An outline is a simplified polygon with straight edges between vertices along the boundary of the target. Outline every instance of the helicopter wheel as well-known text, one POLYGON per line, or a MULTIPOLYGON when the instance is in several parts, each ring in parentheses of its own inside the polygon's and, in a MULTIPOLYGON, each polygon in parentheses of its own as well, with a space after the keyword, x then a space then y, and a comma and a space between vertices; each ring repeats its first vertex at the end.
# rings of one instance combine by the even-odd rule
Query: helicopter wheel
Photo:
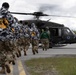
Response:
POLYGON ((49 44, 49 48, 52 48, 54 44, 52 42, 50 43, 49 44))

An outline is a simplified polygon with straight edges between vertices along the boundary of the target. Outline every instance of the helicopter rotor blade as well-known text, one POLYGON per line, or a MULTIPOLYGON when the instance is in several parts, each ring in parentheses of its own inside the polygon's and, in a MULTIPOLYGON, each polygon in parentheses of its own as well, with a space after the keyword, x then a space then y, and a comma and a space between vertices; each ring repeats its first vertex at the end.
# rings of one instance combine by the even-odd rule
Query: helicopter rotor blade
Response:
POLYGON ((14 12, 10 12, 11 14, 15 14, 26 15, 33 15, 33 13, 24 13, 14 12))
POLYGON ((57 17, 61 17, 72 18, 76 18, 76 17, 72 16, 68 16, 56 15, 48 15, 50 16, 57 17))
POLYGON ((11 14, 15 14, 26 15, 30 15, 41 16, 50 16, 46 14, 41 13, 43 12, 38 12, 30 13, 26 13, 14 12, 10 12, 11 14))
POLYGON ((14 14, 27 15, 33 15, 37 17, 44 16, 48 16, 57 17, 61 17, 72 18, 76 18, 76 17, 72 16, 68 16, 58 15, 52 15, 44 14, 43 12, 39 12, 29 13, 25 13, 15 12, 11 12, 9 13, 14 14))

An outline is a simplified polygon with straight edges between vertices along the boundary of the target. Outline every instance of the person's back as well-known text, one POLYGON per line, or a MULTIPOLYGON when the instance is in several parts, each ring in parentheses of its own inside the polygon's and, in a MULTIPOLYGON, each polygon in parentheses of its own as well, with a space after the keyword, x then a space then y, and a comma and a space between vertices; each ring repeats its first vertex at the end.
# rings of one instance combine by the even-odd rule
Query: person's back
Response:
POLYGON ((31 38, 32 50, 33 54, 38 53, 38 49, 39 39, 39 32, 35 24, 33 22, 31 25, 31 31, 30 32, 31 38))
POLYGON ((41 33, 40 38, 41 39, 49 39, 49 36, 47 32, 45 31, 41 33))
POLYGON ((6 18, 0 18, 0 28, 4 29, 7 28, 8 24, 8 22, 6 18))
POLYGON ((0 39, 1 41, 2 39, 3 46, 2 44, 3 47, 1 51, 5 50, 5 52, 3 56, 0 56, 2 59, 3 60, 5 61, 2 61, 1 67, 3 68, 0 70, 0 73, 5 73, 5 67, 7 66, 6 70, 8 74, 9 73, 11 72, 9 65, 10 64, 6 64, 6 61, 2 58, 5 57, 6 57, 7 61, 8 62, 9 62, 9 59, 7 59, 7 54, 9 53, 6 52, 7 50, 10 51, 10 47, 9 49, 8 44, 5 43, 9 43, 9 42, 6 37, 9 32, 6 32, 8 31, 4 29, 8 29, 7 28, 10 22, 9 21, 7 17, 9 10, 8 12, 9 6, 10 5, 6 2, 5 1, 2 5, 1 9, 0 10, 0 18, 1 18, 0 21, 0 27, 3 31, 2 34, 0 33, 1 34, 0 37, 3 37, 1 38, 0 39), (5 63, 6 65, 4 65, 5 63), (2 16, 3 17, 1 17, 1 16, 2 16), (4 64, 3 65, 3 63, 4 63, 4 64))

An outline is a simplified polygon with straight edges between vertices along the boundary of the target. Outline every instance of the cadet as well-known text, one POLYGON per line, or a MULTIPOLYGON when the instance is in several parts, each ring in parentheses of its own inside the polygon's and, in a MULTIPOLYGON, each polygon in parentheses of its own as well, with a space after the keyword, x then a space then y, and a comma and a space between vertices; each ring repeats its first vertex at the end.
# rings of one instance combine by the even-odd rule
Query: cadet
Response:
POLYGON ((16 53, 17 57, 21 56, 21 52, 18 46, 19 33, 20 29, 20 25, 18 23, 18 19, 16 18, 14 18, 14 23, 12 25, 12 29, 14 36, 13 34, 14 37, 12 43, 13 41, 14 50, 15 48, 14 52, 16 53))
POLYGON ((24 55, 27 55, 26 52, 28 49, 30 45, 30 29, 28 25, 28 22, 24 22, 23 28, 24 36, 24 42, 25 40, 24 45, 24 55))
POLYGON ((18 45, 20 48, 21 50, 23 48, 24 44, 24 39, 23 26, 23 22, 21 21, 19 21, 20 30, 19 33, 18 45))
POLYGON ((14 21, 14 18, 8 10, 9 8, 9 4, 6 2, 5 1, 2 5, 2 6, 0 10, 0 15, 1 15, 4 17, 1 19, 5 19, 9 22, 8 23, 7 25, 3 20, 4 23, 7 27, 12 25, 14 21))
MULTIPOLYGON (((0 23, 2 23, 0 28, 3 27, 2 29, 5 30, 7 27, 9 27, 9 24, 11 26, 12 23, 13 22, 13 16, 9 12, 8 10, 9 9, 9 4, 7 2, 5 2, 2 4, 2 8, 0 9, 0 16, 3 16, 1 18, 2 19, 0 23), (2 24, 5 26, 2 26, 2 24), (11 15, 10 17, 9 15, 11 15), (4 20, 5 19, 5 20, 4 20), (3 21, 2 21, 3 20, 3 21), (7 22, 6 22, 7 21, 7 22), (2 23, 3 22, 3 23, 2 23)), ((0 47, 2 46, 2 49, 0 49, 2 51, 4 50, 4 52, 2 52, 3 53, 3 55, 6 55, 7 54, 7 51, 6 50, 8 50, 9 52, 10 48, 8 47, 9 46, 9 42, 6 37, 8 33, 6 33, 5 32, 0 35, 3 38, 0 38, 1 41, 0 43, 1 46, 0 47), (8 42, 7 41, 8 41, 8 42), (7 43, 7 44, 6 44, 7 43)), ((4 63, 4 65, 2 66, 2 70, 0 72, 3 73, 5 72, 6 63, 5 63, 6 61, 4 63)), ((7 72, 10 72, 10 69, 9 66, 7 66, 7 72)), ((5 60, 3 58, 1 60, 5 60)), ((5 56, 7 58, 6 56, 5 56)), ((6 59, 8 61, 8 60, 6 59)), ((3 32, 3 31, 2 32, 3 32)))
MULTIPOLYGON (((0 73, 5 73, 5 67, 6 67, 5 62, 6 62, 6 56, 5 56, 5 47, 4 47, 5 42, 4 41, 5 40, 5 37, 3 37, 2 35, 0 35, 1 38, 0 38, 0 46, 1 48, 0 48, 0 55, 1 55, 1 53, 3 53, 2 56, 0 56, 0 62, 3 62, 1 64, 2 69, 1 69, 0 73)), ((0 23, 2 23, 0 25, 1 26, 0 28, 3 30, 0 33, 3 31, 4 28, 6 28, 7 25, 8 25, 8 22, 7 23, 5 23, 6 22, 6 20, 4 21, 5 17, 6 14, 5 13, 6 13, 9 7, 9 4, 5 2, 5 3, 2 4, 2 8, 0 9, 0 23), (2 26, 3 28, 1 28, 2 26), (4 23, 3 23, 4 22, 4 23)), ((7 69, 8 72, 10 72, 10 68, 9 68, 9 65, 7 69)))
POLYGON ((47 50, 49 47, 49 39, 50 39, 49 35, 46 30, 47 29, 44 29, 41 34, 40 37, 42 45, 43 50, 47 50))
POLYGON ((37 28, 33 22, 31 25, 31 34, 30 32, 31 37, 32 49, 33 54, 35 55, 35 52, 38 53, 38 49, 39 41, 39 32, 37 28))

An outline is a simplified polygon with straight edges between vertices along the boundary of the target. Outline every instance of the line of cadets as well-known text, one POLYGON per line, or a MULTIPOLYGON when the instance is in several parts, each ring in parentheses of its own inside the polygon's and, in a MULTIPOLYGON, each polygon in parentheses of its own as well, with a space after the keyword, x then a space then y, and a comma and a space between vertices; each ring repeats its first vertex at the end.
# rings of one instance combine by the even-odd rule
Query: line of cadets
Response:
POLYGON ((24 55, 27 55, 27 53, 26 53, 30 45, 31 42, 32 47, 32 51, 35 56, 35 53, 38 53, 38 48, 40 37, 39 37, 40 35, 38 30, 35 24, 33 22, 30 26, 29 28, 28 23, 29 22, 18 21, 18 19, 12 16, 10 12, 8 11, 9 5, 6 1, 5 3, 3 3, 1 8, 0 11, 0 65, 2 68, 0 72, 1 73, 5 73, 5 69, 6 67, 6 71, 9 73, 11 72, 9 67, 9 63, 13 63, 14 66, 15 64, 15 60, 16 58, 14 57, 18 57, 21 56, 21 50, 25 51, 24 52, 24 55))
POLYGON ((33 22, 31 25, 31 29, 28 25, 28 22, 26 22, 18 21, 18 19, 12 16, 10 12, 8 11, 9 5, 6 1, 5 3, 3 3, 1 8, 0 11, 0 65, 2 68, 0 72, 1 73, 5 73, 5 69, 6 67, 6 71, 9 73, 11 72, 9 67, 9 63, 11 63, 15 64, 15 59, 16 55, 17 57, 21 56, 21 48, 24 52, 24 55, 27 55, 26 52, 28 49, 30 45, 30 41, 32 44, 32 51, 34 55, 36 51, 37 54, 38 52, 38 47, 39 33, 37 28, 33 22))

